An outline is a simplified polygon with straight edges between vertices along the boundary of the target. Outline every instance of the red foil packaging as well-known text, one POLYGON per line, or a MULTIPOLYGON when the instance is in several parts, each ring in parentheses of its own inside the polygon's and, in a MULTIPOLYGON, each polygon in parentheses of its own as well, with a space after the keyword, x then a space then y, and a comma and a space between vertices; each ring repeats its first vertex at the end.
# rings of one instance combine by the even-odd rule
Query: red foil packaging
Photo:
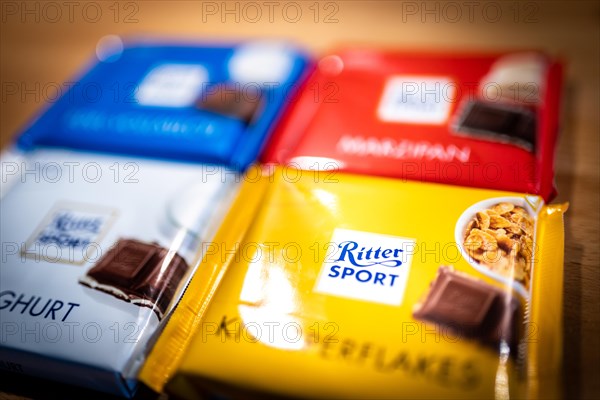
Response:
POLYGON ((555 196, 553 163, 559 125, 560 96, 562 81, 562 66, 560 62, 539 52, 525 51, 497 54, 438 54, 387 52, 364 49, 347 49, 327 55, 320 61, 276 131, 272 140, 263 155, 263 162, 284 164, 308 170, 341 170, 346 172, 536 194, 548 201, 555 196))

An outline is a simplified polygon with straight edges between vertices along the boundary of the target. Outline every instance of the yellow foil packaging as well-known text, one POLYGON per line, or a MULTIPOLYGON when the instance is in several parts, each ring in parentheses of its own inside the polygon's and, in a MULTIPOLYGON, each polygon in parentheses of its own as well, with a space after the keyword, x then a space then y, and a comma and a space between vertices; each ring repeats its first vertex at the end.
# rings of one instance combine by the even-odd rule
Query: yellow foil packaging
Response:
POLYGON ((458 398, 465 399, 558 397, 557 377, 561 358, 561 326, 564 205, 544 205, 540 197, 522 194, 343 174, 278 168, 272 173, 246 181, 231 213, 213 243, 206 244, 206 257, 146 363, 140 378, 157 391, 165 390, 181 398, 197 398, 209 394, 228 397, 379 398, 458 398))

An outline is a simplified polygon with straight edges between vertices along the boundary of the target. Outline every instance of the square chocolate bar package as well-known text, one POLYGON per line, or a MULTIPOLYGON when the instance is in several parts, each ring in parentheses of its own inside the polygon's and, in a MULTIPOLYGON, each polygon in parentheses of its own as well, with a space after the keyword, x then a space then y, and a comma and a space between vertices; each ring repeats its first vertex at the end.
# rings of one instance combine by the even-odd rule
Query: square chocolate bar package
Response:
POLYGON ((140 379, 156 390, 163 390, 177 398, 452 399, 474 399, 551 398, 560 392, 562 281, 564 235, 563 220, 566 204, 546 205, 541 197, 520 193, 419 182, 326 171, 301 171, 282 166, 252 185, 252 197, 238 196, 235 204, 246 204, 260 193, 262 198, 256 211, 248 208, 236 216, 252 213, 249 225, 221 231, 229 237, 217 237, 141 371, 140 379), (218 268, 223 276, 217 289, 206 291, 204 281, 218 268))
POLYGON ((142 43, 128 44, 103 58, 20 136, 13 147, 2 154, 1 233, 3 249, 0 270, 0 320, 3 328, 0 343, 0 366, 13 365, 24 373, 132 397, 137 387, 137 374, 155 338, 171 314, 206 249, 205 243, 213 238, 238 191, 242 173, 255 158, 308 62, 295 48, 280 42, 249 42, 237 44, 172 45, 142 43), (99 97, 91 101, 85 88, 95 87, 99 97))
POLYGON ((539 195, 549 202, 555 195, 553 163, 559 125, 562 66, 558 60, 537 51, 521 51, 496 54, 382 52, 374 49, 349 48, 334 52, 322 58, 298 97, 278 127, 262 161, 315 170, 342 170, 348 172, 413 180, 520 192, 539 195))

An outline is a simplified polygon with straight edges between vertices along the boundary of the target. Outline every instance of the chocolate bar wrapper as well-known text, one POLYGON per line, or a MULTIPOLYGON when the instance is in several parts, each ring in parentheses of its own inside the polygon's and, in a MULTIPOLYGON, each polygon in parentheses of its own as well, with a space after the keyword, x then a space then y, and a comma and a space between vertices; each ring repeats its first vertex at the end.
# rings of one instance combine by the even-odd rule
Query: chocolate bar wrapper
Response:
POLYGON ((307 57, 295 47, 281 41, 252 41, 237 43, 204 43, 194 44, 138 41, 125 41, 124 48, 111 50, 106 58, 89 69, 53 106, 22 133, 17 142, 19 149, 29 150, 39 147, 63 147, 166 159, 226 165, 241 172, 254 162, 289 100, 293 95, 309 64, 307 57))
POLYGON ((2 217, 1 232, 5 249, 0 271, 0 314, 3 332, 0 354, 3 365, 17 365, 20 372, 122 395, 132 395, 136 387, 136 372, 146 353, 152 336, 156 334, 181 295, 202 251, 201 243, 213 236, 238 188, 234 171, 220 167, 210 167, 219 174, 207 177, 204 165, 60 150, 44 149, 30 153, 21 167, 33 171, 54 170, 57 165, 89 166, 88 175, 73 174, 71 182, 67 176, 57 180, 31 178, 17 181, 3 197, 0 206, 2 217), (130 174, 131 182, 123 181, 115 182, 112 172, 116 165, 131 167, 120 172, 130 174), (103 174, 98 181, 93 168, 103 174))
POLYGON ((262 157, 263 161, 314 170, 338 169, 347 172, 412 180, 538 194, 548 202, 555 196, 553 163, 559 125, 562 66, 560 61, 540 52, 522 51, 489 54, 400 52, 361 48, 348 48, 334 51, 322 58, 292 106, 288 110, 262 157))
POLYGON ((172 44, 139 42, 117 50, 95 65, 59 100, 34 122, 2 156, 1 231, 3 246, 0 268, 0 368, 126 396, 135 395, 139 368, 179 300, 194 271, 237 194, 244 171, 254 159, 286 103, 286 96, 294 91, 288 87, 301 78, 306 59, 294 48, 279 42, 250 42, 235 44, 172 44), (95 88, 98 96, 91 100, 91 92, 81 88, 95 88))
POLYGON ((204 292, 205 276, 196 275, 141 372, 141 379, 156 390, 163 390, 178 398, 219 397, 242 398, 282 397, 287 398, 533 398, 555 396, 561 349, 561 300, 563 237, 563 215, 567 205, 546 205, 541 197, 509 192, 405 181, 341 173, 301 171, 280 166, 258 183, 245 183, 264 196, 248 227, 222 227, 228 238, 218 237, 211 251, 206 253, 201 265, 224 275, 215 292, 204 292))

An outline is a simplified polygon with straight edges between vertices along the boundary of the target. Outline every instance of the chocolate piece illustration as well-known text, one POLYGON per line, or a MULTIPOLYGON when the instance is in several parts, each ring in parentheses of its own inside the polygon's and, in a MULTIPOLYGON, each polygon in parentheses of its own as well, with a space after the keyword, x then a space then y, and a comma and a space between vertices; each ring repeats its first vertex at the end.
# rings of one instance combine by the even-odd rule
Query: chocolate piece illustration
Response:
POLYGON ((481 280, 476 279, 454 272, 446 267, 440 267, 436 279, 432 282, 430 290, 423 303, 418 305, 413 314, 415 318, 447 327, 462 337, 467 337, 476 339, 483 343, 498 347, 501 340, 506 341, 513 349, 516 344, 517 336, 517 325, 520 314, 520 304, 517 299, 511 297, 504 291, 481 280))
POLYGON ((481 138, 514 144, 523 147, 532 152, 536 143, 536 119, 534 113, 530 110, 524 107, 515 106, 499 103, 494 103, 479 101, 475 101, 467 104, 465 108, 463 109, 455 129, 459 132, 477 138, 481 138))
POLYGON ((168 250, 155 244, 151 244, 129 239, 120 239, 116 245, 109 250, 87 274, 78 281, 82 284, 110 294, 121 299, 138 305, 152 308, 161 319, 174 296, 180 282, 186 274, 188 267, 184 259, 176 253, 169 254, 168 250))
POLYGON ((242 91, 233 86, 219 85, 202 94, 195 104, 197 108, 240 119, 246 123, 250 123, 260 107, 262 98, 260 93, 249 90, 242 91))

